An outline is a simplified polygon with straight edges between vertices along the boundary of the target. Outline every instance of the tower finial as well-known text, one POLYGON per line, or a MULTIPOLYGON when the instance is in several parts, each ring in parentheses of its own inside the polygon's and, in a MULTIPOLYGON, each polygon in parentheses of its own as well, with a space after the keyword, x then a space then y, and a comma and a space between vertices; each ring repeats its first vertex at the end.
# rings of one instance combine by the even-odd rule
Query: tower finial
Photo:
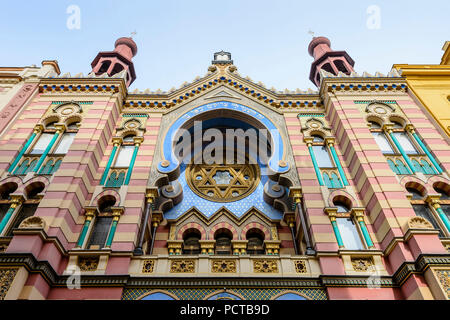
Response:
POLYGON ((133 38, 133 35, 134 37, 137 33, 136 30, 132 32, 131 33, 131 37, 129 38, 133 38))
POLYGON ((314 39, 315 32, 314 32, 310 29, 309 28, 308 34, 310 34, 314 39))

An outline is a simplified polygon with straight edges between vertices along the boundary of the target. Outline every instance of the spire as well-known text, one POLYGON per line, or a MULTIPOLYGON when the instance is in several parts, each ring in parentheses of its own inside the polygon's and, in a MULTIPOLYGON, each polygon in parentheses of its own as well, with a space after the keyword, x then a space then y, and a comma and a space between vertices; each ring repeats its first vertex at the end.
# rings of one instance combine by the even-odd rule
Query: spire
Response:
POLYGON ((137 53, 137 45, 131 37, 123 37, 116 40, 114 51, 107 51, 99 52, 98 54, 91 64, 92 70, 97 76, 106 73, 110 76, 120 73, 124 75, 125 81, 128 88, 136 78, 134 67, 132 59, 137 53))
POLYGON ((331 49, 331 43, 329 39, 325 37, 313 37, 313 38, 308 47, 308 53, 315 59, 311 66, 310 77, 310 80, 319 88, 321 79, 320 74, 320 69, 336 75, 340 72, 349 75, 354 71, 353 67, 354 63, 353 59, 348 55, 346 51, 335 51, 331 49))

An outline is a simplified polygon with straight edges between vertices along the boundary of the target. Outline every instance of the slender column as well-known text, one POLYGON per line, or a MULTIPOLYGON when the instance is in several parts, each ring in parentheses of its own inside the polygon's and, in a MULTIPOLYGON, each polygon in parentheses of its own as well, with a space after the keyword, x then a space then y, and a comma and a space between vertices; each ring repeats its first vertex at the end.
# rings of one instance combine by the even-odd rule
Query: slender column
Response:
POLYGON ((409 168, 412 173, 415 173, 416 171, 410 160, 408 156, 405 152, 401 145, 397 140, 394 135, 392 129, 390 125, 384 125, 383 128, 386 133, 388 133, 394 143, 404 159, 407 164, 409 168))
POLYGON ((13 201, 10 206, 10 207, 7 212, 3 218, 0 223, 0 235, 2 234, 6 226, 14 213, 16 209, 16 208, 20 206, 24 199, 23 196, 13 196, 13 201))
POLYGON ((114 208, 115 207, 112 208, 113 212, 113 219, 109 234, 106 242, 105 247, 110 248, 116 231, 118 222, 122 213, 123 213, 123 208, 118 207, 114 208))
POLYGON ((147 198, 146 204, 145 207, 145 212, 140 230, 140 234, 139 238, 138 243, 134 251, 134 255, 143 255, 144 253, 142 249, 143 244, 145 236, 145 232, 147 227, 147 222, 151 213, 152 207, 151 198, 147 198))
POLYGON ((431 161, 438 172, 438 173, 442 173, 443 171, 431 153, 426 146, 422 141, 415 131, 413 125, 409 124, 405 127, 411 134, 412 134, 416 141, 425 153, 429 159, 431 161))
POLYGON ((333 229, 339 248, 343 248, 345 246, 344 245, 338 226, 336 221, 337 209, 338 208, 334 208, 329 207, 325 208, 324 209, 325 213, 329 216, 333 229))
POLYGON ((49 144, 42 155, 41 156, 32 171, 36 173, 38 173, 40 167, 57 140, 60 134, 62 134, 65 130, 65 125, 63 124, 58 124, 54 126, 58 129, 57 130, 49 144))
POLYGON ((112 162, 114 159, 116 153, 119 146, 122 142, 122 139, 120 138, 113 138, 113 148, 110 156, 108 161, 104 172, 100 182, 100 185, 103 185, 105 182, 107 178, 112 162))
POLYGON ((336 165, 340 175, 342 181, 344 185, 344 186, 348 186, 349 184, 347 180, 344 172, 339 159, 337 155, 336 151, 334 147, 334 142, 335 144, 334 138, 327 138, 327 143, 332 155, 334 161, 336 165))
POLYGON ((152 222, 153 230, 151 244, 149 251, 150 256, 151 255, 153 251, 154 243, 156 235, 156 232, 157 228, 163 219, 163 217, 161 213, 157 213, 159 214, 152 214, 152 222))
POLYGON ((81 248, 85 240, 86 235, 92 220, 95 215, 97 211, 97 208, 95 207, 88 207, 90 208, 85 208, 86 210, 86 217, 84 225, 78 241, 76 247, 77 247, 81 248))
POLYGON ((38 134, 42 131, 43 127, 43 126, 39 124, 40 125, 36 125, 32 134, 24 146, 19 153, 16 158, 10 166, 8 170, 8 172, 12 173, 14 169, 24 154, 30 146, 37 134, 38 134))
POLYGON ((136 137, 134 138, 135 146, 132 157, 127 173, 125 180, 124 185, 128 185, 132 172, 136 158, 139 148, 140 144, 143 142, 143 138, 141 137, 136 137))
POLYGON ((371 239, 367 228, 364 221, 364 209, 360 208, 353 208, 352 211, 352 215, 354 215, 359 224, 365 240, 367 247, 373 247, 374 245, 371 239))
MULTIPOLYGON (((305 216, 302 208, 303 204, 301 200, 302 196, 300 188, 291 188, 290 192, 292 192, 291 196, 293 197, 296 213, 299 216, 306 244, 306 255, 314 255, 315 251, 312 247, 305 216)), ((296 241, 296 235, 294 230, 295 224, 295 217, 292 219, 288 219, 287 223, 291 229, 291 231, 294 243, 294 247, 296 252, 296 254, 300 254, 296 241)))
POLYGON ((318 166, 312 146, 312 142, 313 138, 304 138, 304 140, 307 144, 309 150, 310 156, 312 160, 315 172, 320 185, 323 186, 324 184, 323 180, 322 175, 318 166))
POLYGON ((435 209, 445 226, 448 232, 450 233, 450 222, 447 216, 441 207, 439 202, 438 202, 440 197, 439 196, 429 195, 426 199, 427 202, 435 209))

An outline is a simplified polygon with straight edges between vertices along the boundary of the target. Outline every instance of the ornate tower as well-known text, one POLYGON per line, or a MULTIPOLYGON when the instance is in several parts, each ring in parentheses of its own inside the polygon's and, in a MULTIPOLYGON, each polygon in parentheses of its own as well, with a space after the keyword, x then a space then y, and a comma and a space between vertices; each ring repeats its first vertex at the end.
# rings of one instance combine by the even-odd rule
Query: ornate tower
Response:
POLYGON ((100 52, 98 54, 91 64, 92 70, 96 75, 100 75, 106 72, 110 77, 125 70, 126 84, 128 88, 136 78, 135 70, 132 59, 137 53, 137 46, 131 37, 123 37, 116 40, 114 51, 100 52))
POLYGON ((341 72, 348 75, 353 72, 354 60, 348 55, 346 51, 333 51, 330 46, 330 40, 325 37, 314 37, 308 47, 308 52, 315 59, 311 66, 309 79, 318 87, 320 86, 320 70, 322 69, 335 75, 341 72))

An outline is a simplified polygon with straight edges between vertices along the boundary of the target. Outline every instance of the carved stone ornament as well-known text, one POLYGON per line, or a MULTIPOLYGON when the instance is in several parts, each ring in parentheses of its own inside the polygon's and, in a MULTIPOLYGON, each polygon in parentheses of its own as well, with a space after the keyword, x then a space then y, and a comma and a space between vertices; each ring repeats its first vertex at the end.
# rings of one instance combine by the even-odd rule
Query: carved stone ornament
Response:
POLYGON ((193 260, 188 259, 186 260, 173 260, 171 263, 170 273, 191 273, 195 272, 195 261, 193 260))
POLYGON ((36 216, 32 216, 25 219, 20 223, 19 228, 20 229, 45 229, 45 221, 40 217, 36 216))
POLYGON ((99 262, 99 257, 78 257, 78 265, 81 271, 93 271, 97 270, 99 262))
POLYGON ((450 270, 437 270, 435 271, 441 285, 448 299, 450 299, 450 270))
POLYGON ((363 272, 365 271, 372 270, 374 267, 374 261, 372 257, 360 257, 356 258, 351 258, 352 265, 354 270, 363 272))
POLYGON ((213 260, 212 265, 211 272, 216 273, 235 273, 236 271, 236 261, 234 260, 213 260))
POLYGON ((306 262, 303 260, 295 260, 294 263, 295 269, 297 274, 298 273, 307 273, 307 271, 306 262))
POLYGON ((143 263, 142 269, 142 273, 152 273, 154 270, 155 261, 153 260, 144 260, 143 263))
POLYGON ((18 270, 17 268, 13 268, 11 269, 0 269, 0 300, 4 300, 8 291, 10 288, 13 281, 18 270))
POLYGON ((408 220, 408 225, 410 229, 434 229, 434 228, 430 222, 424 218, 423 217, 415 216, 417 217, 413 217, 408 220))
POLYGON ((274 260, 255 260, 253 261, 254 271, 256 273, 277 273, 278 271, 278 266, 276 261, 274 260))

